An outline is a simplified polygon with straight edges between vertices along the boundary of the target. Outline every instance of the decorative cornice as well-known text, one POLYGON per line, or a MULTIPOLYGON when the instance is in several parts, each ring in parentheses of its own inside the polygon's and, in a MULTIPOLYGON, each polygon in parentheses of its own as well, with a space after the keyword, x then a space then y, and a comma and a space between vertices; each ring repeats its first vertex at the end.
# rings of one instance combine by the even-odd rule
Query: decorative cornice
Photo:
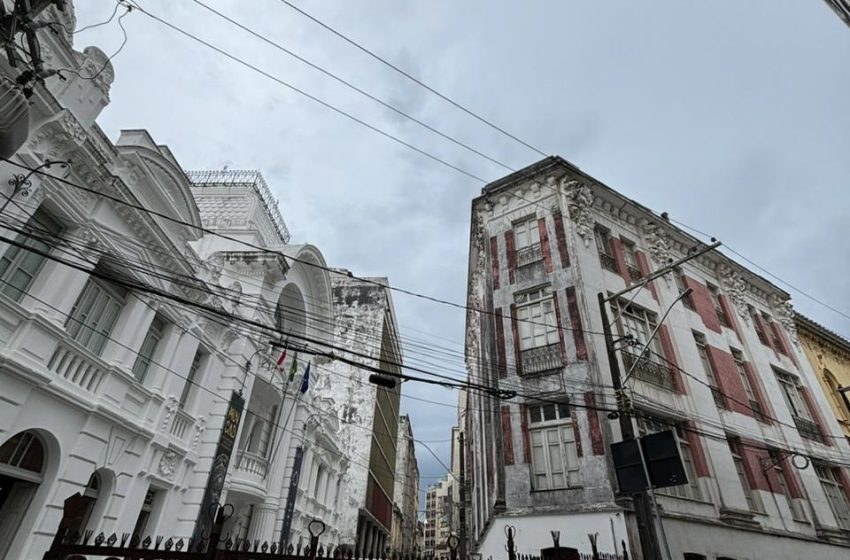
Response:
POLYGON ((589 247, 593 234, 594 220, 591 212, 594 202, 594 197, 591 188, 585 183, 574 180, 565 179, 562 180, 562 187, 568 199, 568 207, 569 217, 575 225, 575 231, 584 241, 586 247, 589 247))

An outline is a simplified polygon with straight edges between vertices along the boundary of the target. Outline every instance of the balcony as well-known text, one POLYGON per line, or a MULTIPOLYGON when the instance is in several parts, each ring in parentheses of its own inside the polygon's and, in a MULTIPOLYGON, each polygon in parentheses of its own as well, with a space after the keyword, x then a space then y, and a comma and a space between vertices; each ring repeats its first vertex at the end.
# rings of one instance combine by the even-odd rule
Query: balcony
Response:
POLYGON ((232 464, 233 468, 232 473, 232 491, 242 494, 249 495, 255 497, 262 497, 266 495, 266 477, 268 469, 268 460, 260 454, 240 449, 237 453, 235 460, 232 464))
POLYGON ((625 369, 629 371, 634 365, 633 374, 637 379, 671 390, 674 388, 672 370, 666 365, 657 363, 646 357, 640 357, 628 352, 623 352, 622 356, 625 369))
POLYGON ((765 418, 761 404, 756 400, 749 399, 749 407, 753 410, 754 416, 758 421, 765 422, 765 418))
POLYGON ((564 365, 559 343, 554 344, 529 349, 521 351, 522 372, 526 375, 536 374, 561 369, 564 365))
POLYGON ((601 265, 603 268, 613 272, 617 272, 616 263, 614 257, 608 254, 600 252, 599 255, 601 265))
POLYGON ((543 259, 542 248, 541 243, 537 243, 517 250, 517 267, 521 267, 536 263, 543 259))
POLYGON ((823 443, 823 436, 818 425, 814 422, 807 419, 794 416, 793 419, 798 430, 802 437, 818 442, 823 443))

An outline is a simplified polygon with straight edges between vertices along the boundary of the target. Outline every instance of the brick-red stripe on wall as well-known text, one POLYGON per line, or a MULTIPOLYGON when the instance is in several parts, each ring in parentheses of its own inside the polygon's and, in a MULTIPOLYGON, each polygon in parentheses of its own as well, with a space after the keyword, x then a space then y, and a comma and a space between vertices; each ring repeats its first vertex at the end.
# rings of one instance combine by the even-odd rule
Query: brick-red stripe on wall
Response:
POLYGON ((756 446, 763 447, 763 444, 749 440, 743 440, 740 447, 747 477, 752 489, 767 491, 772 491, 762 466, 762 459, 769 461, 769 457, 766 451, 754 448, 756 446))
POLYGON ((568 253, 564 226, 562 214, 558 212, 553 215, 556 237, 561 264, 562 268, 566 268, 570 266, 570 261, 568 253))
POLYGON ((551 255, 551 250, 549 240, 548 230, 547 230, 545 218, 538 218, 538 224, 539 236, 541 247, 542 256, 543 258, 545 271, 550 274, 553 270, 553 267, 551 255))
POLYGON ((515 371, 517 375, 522 375, 522 366, 520 344, 516 305, 512 303, 510 307, 511 319, 511 326, 514 350, 515 358, 515 371))
POLYGON ((505 465, 514 465, 514 460, 513 440, 512 433, 511 416, 510 405, 503 405, 501 408, 501 419, 503 446, 503 457, 505 465))
POLYGON ((577 360, 582 361, 587 360, 587 350, 582 327, 582 323, 577 303, 576 288, 572 286, 566 289, 567 308, 570 316, 570 321, 576 349, 577 360))
MULTIPOLYGON (((635 254, 638 267, 641 273, 644 277, 648 276, 651 272, 646 254, 642 251, 636 249, 635 254)), ((655 300, 658 301, 657 291, 655 285, 655 281, 651 281, 646 285, 655 300)))
POLYGON ((592 451, 593 455, 600 455, 604 454, 604 447, 600 424, 597 410, 595 410, 596 406, 595 394, 591 391, 587 391, 584 395, 585 404, 587 407, 587 411, 592 451))
POLYGON ((576 452, 578 457, 583 457, 583 449, 578 419, 575 407, 571 407, 570 412, 576 448, 576 452))
POLYGON ((527 410, 524 404, 520 406, 521 421, 522 451, 523 463, 530 463, 530 450, 528 430, 527 410))
POLYGON ((730 410, 750 416, 754 415, 748 404, 748 398, 732 354, 715 347, 708 345, 707 349, 709 360, 712 366, 715 377, 721 392, 727 396, 727 404, 730 410))
POLYGON ((495 328, 497 343, 497 369, 499 378, 503 378, 507 377, 506 356, 504 329, 504 321, 502 309, 499 308, 495 310, 495 328))
POLYGON ((721 333, 721 326, 708 290, 707 286, 687 276, 683 276, 686 287, 693 289, 691 297, 695 310, 700 316, 706 328, 721 333))
POLYGON ((726 316, 731 327, 737 335, 739 340, 743 340, 739 327, 737 319, 733 312, 727 296, 723 294, 719 294, 719 300, 722 310, 726 316))
POLYGON ((493 285, 494 289, 498 289, 500 287, 499 276, 500 264, 498 250, 498 240, 496 236, 491 236, 490 241, 491 274, 493 281, 493 285))
POLYGON ((621 240, 616 237, 612 237, 611 241, 614 260, 618 273, 629 285, 630 279, 625 261, 621 240))
POLYGON ((766 393, 762 381, 755 371, 751 362, 744 362, 744 368, 750 385, 761 407, 763 415, 767 423, 773 423, 770 419, 774 417, 773 411, 769 401, 765 398, 766 393))
POLYGON ((706 458, 702 442, 699 436, 695 431, 696 427, 695 423, 690 419, 687 423, 688 429, 684 431, 689 443, 694 464, 695 471, 698 477, 706 477, 710 476, 706 458))
POLYGON ((561 314, 557 292, 553 292, 552 296, 553 300, 553 305, 555 312, 556 323, 558 331, 560 351, 563 365, 567 365, 567 360, 563 324, 561 318, 561 314))
POLYGON ((512 285, 515 281, 517 263, 516 256, 514 236, 513 230, 510 230, 504 233, 505 237, 506 255, 508 268, 509 282, 512 285))
POLYGON ((664 356, 671 365, 671 369, 674 387, 677 392, 682 393, 686 392, 685 386, 679 366, 671 337, 667 325, 659 325, 658 334, 664 356))

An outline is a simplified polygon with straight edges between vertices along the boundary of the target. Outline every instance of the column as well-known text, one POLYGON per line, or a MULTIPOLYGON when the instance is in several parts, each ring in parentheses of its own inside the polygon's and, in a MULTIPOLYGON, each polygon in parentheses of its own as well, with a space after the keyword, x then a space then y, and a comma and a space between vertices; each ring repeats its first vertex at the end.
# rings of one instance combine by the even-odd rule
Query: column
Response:
POLYGON ((173 357, 170 364, 166 364, 173 373, 167 371, 161 385, 166 395, 173 395, 179 398, 187 381, 187 377, 193 360, 199 346, 199 340, 189 332, 181 332, 173 357))
POLYGON ((277 508, 269 504, 264 503, 254 505, 247 536, 248 540, 252 541, 257 540, 261 542, 267 542, 271 543, 272 535, 273 534, 277 508))
POLYGON ((133 367, 138 353, 146 336, 155 314, 153 307, 136 294, 131 294, 127 299, 124 307, 121 311, 104 349, 101 356, 107 361, 112 362, 129 370, 133 367))

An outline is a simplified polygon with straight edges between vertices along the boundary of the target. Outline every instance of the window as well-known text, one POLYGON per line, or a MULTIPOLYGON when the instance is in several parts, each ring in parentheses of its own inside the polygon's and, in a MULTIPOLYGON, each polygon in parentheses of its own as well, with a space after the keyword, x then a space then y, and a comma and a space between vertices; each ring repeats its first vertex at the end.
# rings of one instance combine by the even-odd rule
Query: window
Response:
POLYGON ((745 359, 742 352, 736 349, 730 348, 735 364, 736 370, 744 388, 748 401, 748 405, 753 411, 755 418, 760 421, 765 420, 761 404, 757 397, 746 369, 745 359))
POLYGON ((656 319, 655 314, 633 304, 627 304, 623 301, 619 312, 618 327, 622 336, 631 336, 635 346, 631 351, 623 351, 622 355, 626 371, 633 369, 633 375, 639 379, 669 389, 673 389, 673 377, 671 369, 664 359, 658 337, 649 338, 656 326, 656 319), (648 343, 649 347, 643 352, 648 343))
POLYGON ((536 490, 553 490, 577 486, 579 481, 578 459, 574 432, 568 403, 553 404, 555 403, 526 405, 529 422, 528 434, 531 447, 532 471, 532 487, 536 490))
POLYGON ((194 357, 186 378, 186 381, 183 388, 179 402, 181 408, 185 408, 189 397, 193 390, 199 371, 203 357, 202 350, 199 349, 196 353, 194 357))
MULTIPOLYGON (((5 253, 0 259, 0 292, 7 296, 15 301, 20 301, 47 259, 47 257, 21 247, 10 245, 5 253)), ((43 211, 39 208, 26 224, 23 231, 14 239, 28 248, 43 252, 49 252, 51 248, 50 244, 43 239, 60 234, 61 227, 43 211)))
MULTIPOLYGON (((684 273, 680 267, 673 268, 673 276, 675 280, 677 289, 679 295, 683 294, 687 289, 684 277, 684 273)), ((682 298, 683 305, 690 310, 695 310, 694 304, 692 298, 692 293, 682 298)))
POLYGON ((536 219, 532 217, 517 223, 513 226, 516 243, 516 251, 517 267, 523 267, 541 261, 543 256, 538 223, 536 219))
POLYGON ((778 482, 779 488, 785 497, 790 510, 792 514, 793 519, 799 521, 806 521, 806 515, 801 503, 799 501, 795 501, 791 495, 788 484, 787 476, 794 476, 787 473, 783 464, 786 458, 778 451, 774 450, 770 450, 768 454, 778 482))
POLYGON ((689 439, 687 438, 681 425, 677 425, 675 421, 664 422, 642 417, 639 421, 639 432, 641 436, 670 430, 674 431, 678 445, 683 466, 689 483, 680 485, 656 489, 656 493, 697 500, 701 499, 701 494, 695 468, 689 439))
POLYGON ((783 354, 786 354, 785 346, 779 335, 776 325, 768 314, 762 312, 762 316, 764 323, 768 328, 768 335, 770 338, 772 346, 775 350, 783 354))
POLYGON ((759 512, 765 511, 760 497, 752 488, 749 481, 748 473, 744 464, 740 440, 735 439, 729 439, 728 442, 737 474, 744 493, 747 504, 750 511, 759 512))
POLYGON ((516 295, 519 342, 521 351, 522 367, 523 374, 531 374, 560 368, 564 365, 560 349, 560 339, 551 288, 546 286, 516 295))
POLYGON ((697 349, 702 365, 705 374, 713 396, 716 406, 723 409, 729 409, 727 398, 719 388, 716 379, 713 367, 709 358, 705 337, 700 333, 694 332, 693 335, 697 349))
POLYGON ((151 489, 146 494, 144 498, 142 507, 138 516, 136 524, 133 531, 133 535, 141 539, 145 536, 145 532, 151 516, 158 494, 157 490, 151 489))
POLYGON ((595 239, 600 260, 602 267, 611 271, 617 271, 613 254, 613 250, 610 231, 602 226, 597 225, 594 230, 595 239))
POLYGON ((833 513, 839 526, 844 529, 850 529, 850 505, 840 482, 840 475, 837 468, 821 464, 814 464, 815 470, 833 513))
POLYGON ((155 316, 136 358, 132 371, 135 377, 139 383, 143 383, 151 363, 153 360, 153 356, 158 344, 162 340, 165 327, 165 323, 159 316, 155 316))
POLYGON ((842 388, 832 373, 828 369, 823 369, 823 376, 829 388, 829 393, 834 402, 839 413, 836 415, 839 421, 847 422, 850 421, 850 400, 847 395, 848 388, 842 388))
POLYGON ((719 289, 715 285, 708 284, 707 286, 710 298, 720 323, 724 326, 731 327, 729 318, 724 311, 720 301, 719 289))
POLYGON ((84 288, 73 307, 65 325, 66 330, 70 337, 96 354, 100 355, 114 325, 123 304, 125 292, 96 278, 90 278, 84 288))
POLYGON ((635 244, 632 242, 621 238, 623 250, 623 254, 630 280, 637 283, 643 276, 640 270, 637 260, 635 244))
POLYGON ((822 441, 822 435, 819 426, 813 420, 811 413, 806 404, 802 393, 803 389, 800 385, 799 380, 796 376, 774 369, 774 372, 779 382, 782 393, 792 415, 794 422, 803 438, 811 439, 815 441, 822 441))

